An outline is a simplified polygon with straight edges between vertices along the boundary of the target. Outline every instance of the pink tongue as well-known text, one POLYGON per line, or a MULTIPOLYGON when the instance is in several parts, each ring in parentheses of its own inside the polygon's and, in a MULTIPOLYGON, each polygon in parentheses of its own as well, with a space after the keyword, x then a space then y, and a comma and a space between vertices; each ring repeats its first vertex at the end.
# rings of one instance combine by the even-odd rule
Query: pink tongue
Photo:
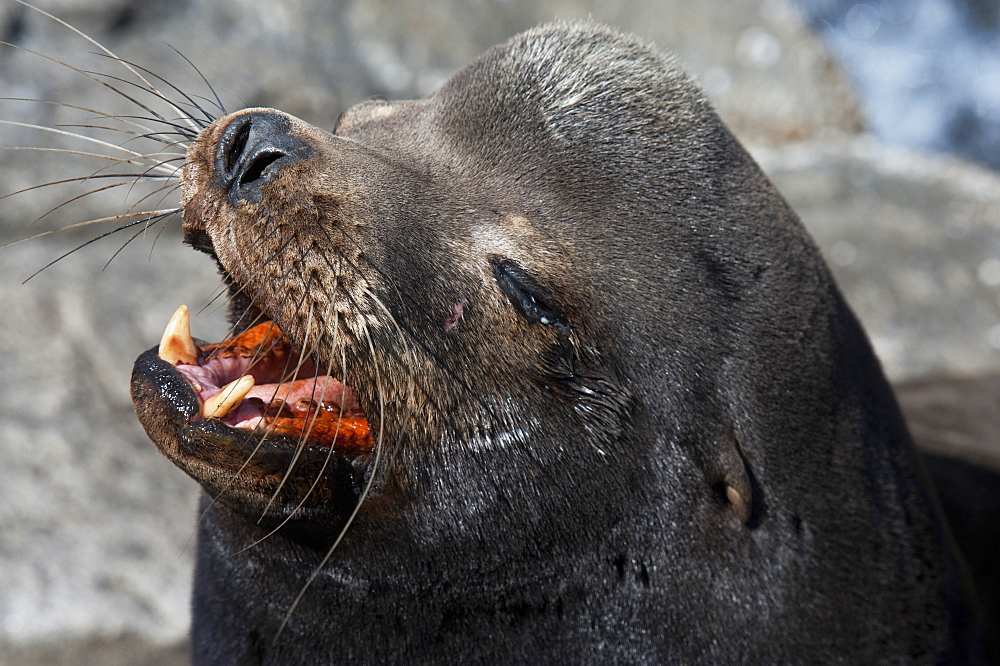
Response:
POLYGON ((246 398, 258 398, 267 403, 277 400, 292 404, 301 399, 310 400, 314 402, 324 402, 342 405, 345 413, 358 409, 357 401, 350 389, 334 378, 329 376, 322 376, 314 378, 305 379, 279 384, 267 384, 257 385, 252 388, 246 398))
POLYGON ((187 380, 197 394, 202 407, 194 418, 215 418, 236 428, 265 429, 261 441, 271 433, 299 437, 299 442, 354 451, 370 451, 374 445, 367 420, 352 390, 334 377, 318 374, 316 366, 293 350, 289 341, 272 322, 264 322, 220 343, 202 346, 191 352, 194 343, 187 331, 186 308, 180 308, 180 325, 172 319, 160 347, 162 359, 175 367, 187 380), (234 392, 224 396, 219 395, 222 388, 231 384, 234 392), (185 329, 186 338, 177 345, 178 328, 185 329), (213 416, 205 417, 206 408, 213 416), (163 357, 164 347, 170 353, 163 357))
MULTIPOLYGON (((286 360, 266 357, 251 364, 252 356, 231 356, 213 355, 206 359, 200 365, 182 364, 175 366, 195 388, 201 404, 215 395, 227 384, 248 372, 265 381, 254 386, 235 409, 220 420, 234 427, 252 427, 264 414, 264 406, 270 405, 272 410, 277 408, 273 403, 277 402, 293 406, 301 400, 304 405, 325 403, 327 409, 347 415, 360 411, 360 407, 351 389, 333 377, 323 375, 279 383, 272 381, 286 371, 286 360)), ((307 370, 314 368, 310 363, 307 370)))
MULTIPOLYGON (((361 409, 351 389, 329 375, 320 377, 298 380, 291 382, 255 385, 239 405, 222 420, 233 427, 255 427, 264 413, 262 407, 278 400, 292 406, 301 400, 314 403, 326 403, 328 407, 347 416, 361 409)), ((220 389, 203 391, 199 396, 203 402, 220 389)))

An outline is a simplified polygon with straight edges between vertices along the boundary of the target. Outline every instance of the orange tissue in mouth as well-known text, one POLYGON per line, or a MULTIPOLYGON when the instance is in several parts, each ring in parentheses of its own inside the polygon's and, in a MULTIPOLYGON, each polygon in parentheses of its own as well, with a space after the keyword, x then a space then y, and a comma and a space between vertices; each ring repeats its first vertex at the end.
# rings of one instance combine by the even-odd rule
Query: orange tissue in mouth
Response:
POLYGON ((319 373, 314 363, 296 351, 274 322, 261 323, 225 341, 198 347, 191 336, 189 315, 186 306, 180 306, 170 321, 161 341, 159 351, 160 358, 172 364, 186 379, 198 396, 202 408, 197 418, 216 418, 233 427, 298 437, 308 444, 331 447, 340 450, 371 450, 374 444, 367 419, 350 387, 331 376, 319 373))

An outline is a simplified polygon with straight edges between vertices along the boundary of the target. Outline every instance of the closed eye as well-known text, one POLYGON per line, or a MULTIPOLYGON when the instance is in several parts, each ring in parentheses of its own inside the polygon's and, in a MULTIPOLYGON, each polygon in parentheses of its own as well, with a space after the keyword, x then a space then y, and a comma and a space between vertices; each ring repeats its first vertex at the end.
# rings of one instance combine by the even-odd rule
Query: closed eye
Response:
POLYGON ((498 285, 516 310, 530 322, 557 327, 563 333, 567 333, 569 328, 568 322, 558 302, 549 296, 533 276, 513 260, 496 257, 490 259, 498 285))

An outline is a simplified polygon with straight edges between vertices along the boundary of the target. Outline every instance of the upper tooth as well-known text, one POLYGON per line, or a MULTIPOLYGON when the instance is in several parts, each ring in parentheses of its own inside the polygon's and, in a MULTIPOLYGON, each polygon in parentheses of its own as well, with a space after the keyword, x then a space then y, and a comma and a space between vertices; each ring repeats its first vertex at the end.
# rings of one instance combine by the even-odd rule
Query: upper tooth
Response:
POLYGON ((220 391, 209 398, 204 403, 202 409, 203 416, 207 418, 223 418, 237 405, 241 402, 254 386, 254 379, 252 375, 246 375, 224 386, 220 391))
POLYGON ((160 358, 174 365, 182 364, 197 364, 199 351, 192 338, 190 331, 190 318, 188 308, 184 305, 180 305, 169 321, 161 339, 158 352, 160 358))

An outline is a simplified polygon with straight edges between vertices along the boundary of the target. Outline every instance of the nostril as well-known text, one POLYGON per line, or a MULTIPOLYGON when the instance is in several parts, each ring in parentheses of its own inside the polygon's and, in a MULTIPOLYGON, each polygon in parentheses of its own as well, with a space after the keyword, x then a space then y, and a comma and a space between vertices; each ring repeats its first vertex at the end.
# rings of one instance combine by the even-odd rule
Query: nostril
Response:
POLYGON ((269 151, 264 145, 282 141, 291 132, 291 124, 287 118, 276 113, 264 112, 253 112, 240 115, 232 119, 222 132, 217 142, 215 158, 215 176, 217 184, 227 189, 243 180, 243 174, 249 165, 261 155, 268 152, 286 152, 280 146, 269 151))
POLYGON ((235 135, 230 136, 224 147, 224 157, 223 161, 225 170, 228 174, 232 172, 246 148, 251 129, 253 122, 253 116, 244 116, 235 129, 235 135))
POLYGON ((276 176, 284 166, 307 158, 312 152, 312 147, 305 139, 292 135, 292 124, 288 118, 275 112, 262 111, 242 114, 236 117, 223 129, 216 146, 214 183, 217 187, 228 191, 230 201, 235 205, 241 200, 260 202, 262 195, 260 188, 276 176))
POLYGON ((245 168, 239 179, 239 185, 243 186, 253 182, 261 178, 265 173, 268 167, 286 155, 281 152, 265 152, 255 156, 253 160, 245 168))

